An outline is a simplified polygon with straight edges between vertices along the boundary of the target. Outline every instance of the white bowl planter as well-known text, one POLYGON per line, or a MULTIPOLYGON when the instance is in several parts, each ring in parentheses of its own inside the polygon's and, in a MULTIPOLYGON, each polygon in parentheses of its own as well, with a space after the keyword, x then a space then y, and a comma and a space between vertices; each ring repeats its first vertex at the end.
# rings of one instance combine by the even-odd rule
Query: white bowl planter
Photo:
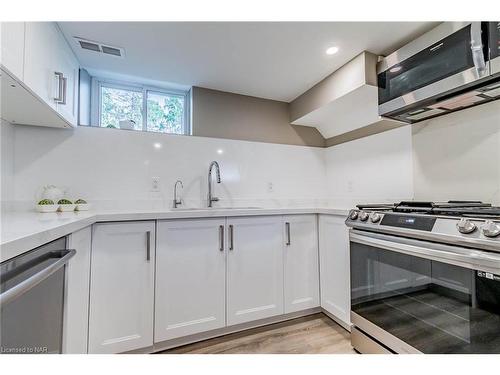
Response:
POLYGON ((86 211, 90 210, 91 206, 89 203, 81 204, 77 203, 79 204, 76 204, 76 210, 79 211, 86 211))
POLYGON ((70 212, 75 210, 76 205, 74 204, 59 204, 59 206, 58 211, 63 212, 70 212))
POLYGON ((56 212, 58 209, 59 205, 55 204, 39 205, 41 204, 37 205, 36 206, 36 211, 41 213, 45 213, 56 212))

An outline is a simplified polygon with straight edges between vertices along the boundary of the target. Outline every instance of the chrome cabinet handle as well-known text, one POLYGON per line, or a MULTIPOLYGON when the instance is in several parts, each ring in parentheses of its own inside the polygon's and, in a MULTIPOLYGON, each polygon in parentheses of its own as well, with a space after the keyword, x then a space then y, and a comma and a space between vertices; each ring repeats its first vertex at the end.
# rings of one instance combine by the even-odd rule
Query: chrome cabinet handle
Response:
POLYGON ((290 223, 288 222, 285 223, 286 229, 287 240, 286 244, 287 246, 291 245, 291 241, 290 228, 290 223))
POLYGON ((67 79, 68 78, 64 77, 62 79, 63 84, 62 87, 62 99, 59 103, 63 105, 66 105, 67 99, 67 79))
POLYGON ((150 260, 151 252, 151 231, 147 231, 146 234, 146 259, 149 263, 150 260))
POLYGON ((75 249, 61 251, 65 253, 61 258, 54 263, 47 267, 43 269, 29 278, 23 281, 10 289, 8 289, 0 294, 0 305, 4 305, 9 302, 17 298, 30 290, 44 280, 56 272, 68 263, 69 259, 77 253, 75 249))
POLYGON ((483 51, 483 47, 481 35, 481 22, 471 22, 471 50, 473 61, 475 67, 479 77, 483 76, 486 70, 486 66, 485 57, 483 51))
POLYGON ((64 79, 63 73, 59 72, 55 72, 54 74, 58 79, 58 94, 55 98, 54 96, 54 101, 58 103, 61 103, 63 99, 64 83, 63 81, 64 79))
POLYGON ((219 227, 219 250, 222 251, 224 250, 224 227, 225 226, 221 225, 219 227))
POLYGON ((230 241, 229 250, 234 250, 234 240, 233 225, 229 225, 229 236, 230 241))

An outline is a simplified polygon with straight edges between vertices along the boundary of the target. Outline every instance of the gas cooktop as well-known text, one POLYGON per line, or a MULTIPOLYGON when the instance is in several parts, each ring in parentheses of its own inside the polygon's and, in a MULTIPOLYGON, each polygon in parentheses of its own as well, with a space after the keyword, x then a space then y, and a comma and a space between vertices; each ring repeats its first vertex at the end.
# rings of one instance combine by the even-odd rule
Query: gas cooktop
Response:
POLYGON ((421 239, 468 247, 500 252, 500 208, 480 201, 456 201, 438 202, 405 201, 395 204, 369 204, 357 205, 355 209, 351 210, 345 224, 357 231, 378 232, 403 237, 421 239))
POLYGON ((419 201, 401 201, 403 202, 392 204, 373 204, 357 205, 356 207, 361 210, 372 211, 388 211, 406 213, 415 213, 431 215, 453 216, 464 217, 499 218, 500 220, 500 207, 495 207, 488 203, 484 203, 480 201, 453 201, 441 202, 419 201))

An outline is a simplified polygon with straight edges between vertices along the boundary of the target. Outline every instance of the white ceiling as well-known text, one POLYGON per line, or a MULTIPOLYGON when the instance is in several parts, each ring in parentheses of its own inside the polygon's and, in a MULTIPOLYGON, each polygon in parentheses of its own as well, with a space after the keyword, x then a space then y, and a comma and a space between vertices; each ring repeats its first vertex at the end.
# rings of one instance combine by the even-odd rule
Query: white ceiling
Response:
POLYGON ((99 70, 192 86, 197 86, 289 102, 360 53, 366 50, 376 54, 386 55, 433 27, 437 23, 423 22, 279 22, 267 23, 250 22, 232 23, 212 22, 206 23, 180 22, 60 22, 60 26, 84 68, 99 70), (125 58, 118 58, 80 49, 74 41, 73 36, 124 48, 125 58), (339 46, 339 52, 331 57, 324 53, 329 46, 339 46))

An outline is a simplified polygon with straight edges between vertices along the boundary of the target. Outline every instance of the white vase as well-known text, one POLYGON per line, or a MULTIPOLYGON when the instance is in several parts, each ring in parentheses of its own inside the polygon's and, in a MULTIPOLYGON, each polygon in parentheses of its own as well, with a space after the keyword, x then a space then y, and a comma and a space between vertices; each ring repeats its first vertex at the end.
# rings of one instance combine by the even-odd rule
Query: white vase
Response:
POLYGON ((53 201, 55 203, 64 196, 64 190, 54 185, 47 185, 42 188, 41 198, 39 199, 49 199, 53 201))

